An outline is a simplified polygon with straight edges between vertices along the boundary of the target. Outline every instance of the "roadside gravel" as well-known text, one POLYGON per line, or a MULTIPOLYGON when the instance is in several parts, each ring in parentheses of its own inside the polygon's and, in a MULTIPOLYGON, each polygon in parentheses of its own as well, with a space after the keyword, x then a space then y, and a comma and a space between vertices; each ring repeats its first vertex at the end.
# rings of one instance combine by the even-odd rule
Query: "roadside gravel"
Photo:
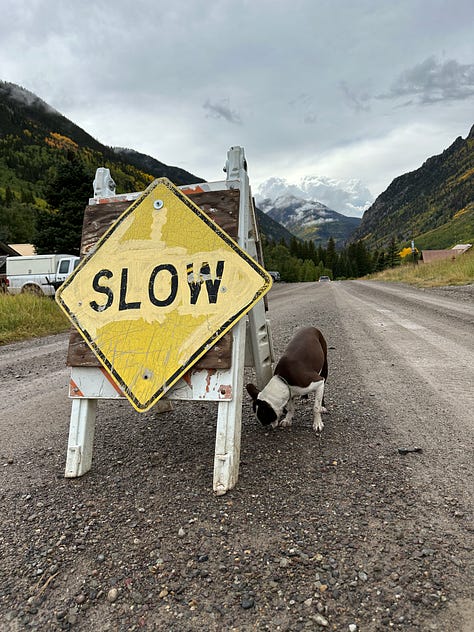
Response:
MULTIPOLYGON (((378 342, 377 331, 367 337, 369 357, 362 357, 359 331, 369 326, 354 302, 345 303, 346 286, 353 293, 356 286, 332 284, 280 285, 271 290, 269 302, 275 351, 278 356, 297 327, 312 324, 320 327, 328 340, 330 370, 326 396, 329 413, 321 438, 312 432, 311 406, 301 401, 293 428, 269 432, 256 425, 248 400, 244 401, 240 477, 235 489, 218 498, 211 493, 216 405, 180 402, 172 412, 136 414, 126 402, 102 402, 99 407, 92 472, 80 479, 63 479, 70 405, 65 395, 69 372, 64 366, 67 338, 63 336, 0 348, 0 504, 2 511, 0 534, 0 630, 130 631, 259 630, 373 632, 391 629, 407 631, 470 632, 474 631, 472 482, 472 433, 466 433, 468 420, 450 420, 443 393, 433 394, 420 373, 417 386, 413 367, 402 366, 396 349, 378 342), (370 365, 378 368, 379 382, 367 382, 370 365), (399 448, 421 447, 423 451, 399 454, 399 448)), ((465 305, 465 291, 445 290, 449 297, 465 305)))

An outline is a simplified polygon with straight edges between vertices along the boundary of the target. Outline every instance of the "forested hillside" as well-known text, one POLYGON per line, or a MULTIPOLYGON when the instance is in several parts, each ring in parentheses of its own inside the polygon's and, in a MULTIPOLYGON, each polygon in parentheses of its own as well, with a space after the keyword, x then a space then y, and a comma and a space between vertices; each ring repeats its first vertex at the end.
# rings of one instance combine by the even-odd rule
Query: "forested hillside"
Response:
MULTIPOLYGON (((67 246, 82 226, 82 213, 88 198, 93 195, 92 184, 96 168, 102 166, 109 168, 117 187, 117 192, 142 191, 156 177, 166 177, 178 185, 202 182, 202 178, 177 167, 167 165, 154 158, 126 148, 111 148, 102 144, 29 91, 10 83, 0 82, 0 241, 7 243, 39 243, 38 252, 54 249, 77 251, 79 244, 74 248, 67 246), (53 212, 65 194, 67 199, 60 217, 53 212), (68 194, 63 193, 66 186, 71 189, 68 194)), ((285 228, 257 209, 257 218, 262 232, 271 240, 289 243, 292 236, 285 228)))
POLYGON ((393 237, 401 245, 413 239, 424 248, 447 248, 458 242, 473 240, 474 218, 474 125, 466 139, 458 137, 451 146, 441 154, 429 158, 419 169, 396 178, 365 213, 360 226, 352 235, 352 241, 363 239, 369 247, 386 247, 393 237))
POLYGON ((110 168, 119 192, 143 190, 156 177, 166 176, 177 185, 203 181, 203 179, 176 167, 170 167, 148 156, 129 150, 108 148, 30 92, 10 83, 0 82, 0 241, 12 243, 35 241, 37 216, 48 209, 47 196, 51 183, 55 181, 61 168, 67 165, 72 156, 88 172, 89 192, 80 204, 84 207, 88 197, 93 195, 92 184, 96 167, 101 166, 110 168))

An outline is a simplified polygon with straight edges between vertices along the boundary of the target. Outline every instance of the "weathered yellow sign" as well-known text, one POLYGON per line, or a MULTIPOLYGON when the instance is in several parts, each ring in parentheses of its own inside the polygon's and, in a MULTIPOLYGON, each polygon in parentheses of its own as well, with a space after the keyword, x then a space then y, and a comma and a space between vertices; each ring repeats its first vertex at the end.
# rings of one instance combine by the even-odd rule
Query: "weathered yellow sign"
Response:
POLYGON ((147 410, 220 338, 271 288, 271 276, 198 207, 165 177, 154 181, 148 188, 118 219, 98 242, 95 249, 77 268, 56 293, 56 300, 85 339, 100 361, 120 386, 135 409, 141 411, 147 410))

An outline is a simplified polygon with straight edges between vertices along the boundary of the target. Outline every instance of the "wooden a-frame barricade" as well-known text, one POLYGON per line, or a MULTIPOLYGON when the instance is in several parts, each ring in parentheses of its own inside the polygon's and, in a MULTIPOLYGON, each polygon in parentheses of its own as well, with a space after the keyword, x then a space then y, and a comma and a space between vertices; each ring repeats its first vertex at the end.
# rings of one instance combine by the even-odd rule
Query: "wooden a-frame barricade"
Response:
MULTIPOLYGON (((269 321, 266 316, 265 296, 187 372, 155 405, 155 411, 164 412, 171 409, 173 400, 218 401, 218 407, 214 463, 213 488, 216 494, 223 494, 236 484, 239 470, 244 366, 254 366, 258 388, 263 388, 272 376, 273 351, 269 321)), ((91 469, 95 423, 98 400, 125 398, 124 394, 102 366, 78 332, 73 330, 70 337, 67 362, 71 369, 69 393, 72 403, 65 473, 65 477, 79 477, 91 469)), ((226 180, 183 186, 178 188, 201 208, 254 259, 262 264, 261 247, 243 147, 231 147, 228 153, 225 171, 226 180)), ((85 257, 103 234, 141 193, 115 194, 115 186, 108 169, 99 168, 94 181, 94 196, 86 206, 80 256, 85 257)))

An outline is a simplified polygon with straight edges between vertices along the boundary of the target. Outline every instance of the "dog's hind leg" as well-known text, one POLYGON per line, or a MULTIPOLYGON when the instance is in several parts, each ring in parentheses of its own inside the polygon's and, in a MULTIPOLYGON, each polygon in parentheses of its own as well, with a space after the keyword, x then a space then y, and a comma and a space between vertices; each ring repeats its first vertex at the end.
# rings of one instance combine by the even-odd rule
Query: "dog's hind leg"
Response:
POLYGON ((324 393, 324 380, 318 381, 315 386, 315 398, 313 412, 314 418, 313 425, 313 429, 317 432, 322 432, 324 425, 321 414, 325 410, 322 405, 324 393))
MULTIPOLYGON (((328 376, 328 370, 327 353, 327 349, 325 341, 324 344, 325 357, 323 366, 320 372, 320 375, 324 380, 326 383, 328 376)), ((323 395, 322 402, 322 406, 321 411, 322 413, 326 413, 328 412, 326 407, 325 406, 324 397, 323 395)))

